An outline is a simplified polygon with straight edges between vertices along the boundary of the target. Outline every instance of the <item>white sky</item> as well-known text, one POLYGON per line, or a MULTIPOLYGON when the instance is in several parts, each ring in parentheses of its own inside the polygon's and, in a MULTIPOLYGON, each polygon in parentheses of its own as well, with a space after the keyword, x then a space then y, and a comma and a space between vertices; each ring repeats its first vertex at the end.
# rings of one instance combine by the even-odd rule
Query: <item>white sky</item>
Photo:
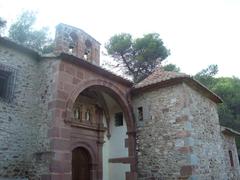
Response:
POLYGON ((219 76, 236 76, 240 77, 240 12, 240 0, 66 0, 0 0, 0 17, 6 18, 10 24, 22 10, 30 9, 38 11, 38 25, 43 26, 50 26, 53 30, 57 24, 61 22, 81 28, 90 34, 102 44, 102 49, 109 38, 114 34, 124 32, 131 33, 134 37, 138 37, 144 34, 154 32, 159 33, 165 44, 171 50, 171 54, 165 61, 169 63, 173 63, 180 67, 183 72, 190 74, 194 74, 211 64, 218 64, 219 68, 219 76))

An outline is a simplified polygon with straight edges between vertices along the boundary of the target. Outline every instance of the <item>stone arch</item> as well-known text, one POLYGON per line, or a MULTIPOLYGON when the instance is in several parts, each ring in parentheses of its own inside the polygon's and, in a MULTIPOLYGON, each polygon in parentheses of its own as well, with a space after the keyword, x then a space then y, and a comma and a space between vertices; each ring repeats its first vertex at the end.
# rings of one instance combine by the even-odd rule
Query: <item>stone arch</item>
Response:
POLYGON ((79 142, 73 142, 71 145, 71 151, 72 151, 77 148, 82 148, 86 149, 89 153, 93 164, 95 164, 97 161, 96 153, 93 147, 91 147, 87 142, 81 141, 77 141, 79 142))
POLYGON ((93 161, 91 154, 87 146, 78 146, 72 150, 72 180, 79 179, 79 178, 83 179, 83 178, 87 180, 94 179, 94 174, 96 173, 93 173, 95 167, 93 161))
POLYGON ((86 89, 90 87, 96 87, 106 92, 110 93, 113 97, 119 104, 123 111, 126 119, 127 127, 128 132, 132 132, 134 129, 134 120, 132 116, 131 109, 129 104, 127 101, 127 95, 122 92, 121 89, 116 86, 116 85, 109 81, 101 79, 94 79, 92 80, 85 80, 78 84, 78 86, 72 91, 67 99, 66 108, 66 121, 70 121, 71 117, 72 109, 75 101, 80 93, 84 91, 86 89))

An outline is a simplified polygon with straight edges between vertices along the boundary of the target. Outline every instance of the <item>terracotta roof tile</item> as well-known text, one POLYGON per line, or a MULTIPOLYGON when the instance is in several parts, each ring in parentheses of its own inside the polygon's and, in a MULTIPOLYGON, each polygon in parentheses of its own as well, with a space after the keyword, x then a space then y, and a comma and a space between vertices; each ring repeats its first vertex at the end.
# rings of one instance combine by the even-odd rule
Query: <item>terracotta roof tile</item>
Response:
POLYGON ((165 71, 160 67, 161 68, 157 67, 155 71, 146 78, 140 82, 134 85, 134 88, 140 88, 155 84, 161 82, 166 81, 172 79, 183 77, 190 77, 189 75, 182 73, 175 72, 165 71))

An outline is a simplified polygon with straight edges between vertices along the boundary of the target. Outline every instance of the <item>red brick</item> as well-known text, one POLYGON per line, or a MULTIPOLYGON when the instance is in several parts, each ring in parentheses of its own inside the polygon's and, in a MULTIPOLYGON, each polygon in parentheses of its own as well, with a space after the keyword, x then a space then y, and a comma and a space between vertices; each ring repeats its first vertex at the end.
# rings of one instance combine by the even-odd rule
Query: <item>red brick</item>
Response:
POLYGON ((82 81, 79 79, 74 77, 72 82, 74 83, 72 84, 77 84, 82 81))
POLYGON ((178 131, 176 134, 177 139, 178 138, 188 137, 192 134, 190 132, 186 131, 178 131))
POLYGON ((66 65, 65 68, 65 72, 66 72, 71 75, 74 75, 75 74, 75 70, 72 66, 68 65, 66 65))
POLYGON ((195 172, 196 167, 191 165, 185 165, 187 166, 182 166, 180 172, 181 176, 190 176, 194 174, 195 172))
POLYGON ((52 149, 55 150, 64 150, 62 151, 66 150, 69 150, 70 148, 70 142, 68 140, 59 138, 57 139, 58 138, 54 138, 52 139, 50 144, 52 149))
POLYGON ((52 128, 48 130, 48 137, 59 137, 60 134, 59 129, 60 128, 54 127, 52 127, 52 128))
POLYGON ((185 116, 181 116, 177 118, 176 117, 176 122, 185 122, 189 120, 187 115, 183 115, 185 116))
POLYGON ((187 153, 191 153, 193 150, 191 149, 193 148, 189 146, 190 147, 182 147, 177 150, 181 153, 185 153, 183 154, 187 153))
POLYGON ((60 63, 59 68, 60 71, 64 71, 65 68, 63 63, 60 63))
POLYGON ((59 90, 57 92, 57 98, 65 100, 67 99, 68 95, 66 92, 59 90))
POLYGON ((71 171, 71 163, 70 165, 71 160, 70 162, 66 161, 60 161, 52 160, 50 166, 50 172, 53 173, 66 173, 71 171))
POLYGON ((74 90, 74 86, 72 84, 68 83, 63 83, 63 87, 64 91, 68 92, 69 93, 73 91, 74 90))
POLYGON ((83 72, 79 71, 77 73, 77 77, 81 79, 83 79, 84 75, 83 72))
POLYGON ((65 138, 69 139, 71 134, 69 133, 71 133, 71 129, 67 128, 61 128, 60 134, 61 138, 65 138))
POLYGON ((69 152, 60 152, 58 151, 54 153, 54 160, 61 161, 69 161, 70 163, 71 159, 71 155, 73 155, 69 152))
POLYGON ((56 108, 65 109, 66 103, 63 101, 59 100, 55 100, 48 103, 48 109, 50 110, 54 108, 56 108))

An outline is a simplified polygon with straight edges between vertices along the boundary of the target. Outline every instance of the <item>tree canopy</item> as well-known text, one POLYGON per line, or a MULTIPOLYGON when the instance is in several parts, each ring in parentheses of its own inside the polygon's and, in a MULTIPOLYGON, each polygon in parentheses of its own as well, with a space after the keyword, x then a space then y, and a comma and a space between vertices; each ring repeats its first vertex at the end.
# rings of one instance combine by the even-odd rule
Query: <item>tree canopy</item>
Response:
MULTIPOLYGON (((232 128, 238 131, 240 131, 240 90, 239 92, 240 86, 240 79, 236 77, 221 77, 217 78, 213 76, 217 75, 218 69, 217 65, 211 65, 207 67, 209 68, 204 69, 200 72, 195 75, 195 78, 198 80, 222 98, 224 102, 223 104, 218 105, 219 120, 221 125, 232 128)), ((240 149, 240 138, 236 138, 238 139, 236 140, 238 149, 240 149)))
POLYGON ((39 30, 35 30, 33 27, 36 21, 36 13, 35 13, 31 11, 25 11, 18 17, 17 21, 10 26, 9 33, 9 38, 16 42, 26 46, 33 49, 37 50, 41 52, 47 52, 51 51, 52 47, 52 41, 48 36, 48 30, 45 26, 39 30))
POLYGON ((6 26, 6 22, 7 23, 4 19, 0 17, 0 36, 3 30, 6 26))
POLYGON ((116 35, 112 36, 109 41, 105 46, 109 55, 117 62, 119 66, 123 67, 123 71, 127 74, 133 76, 134 82, 139 82, 153 72, 154 68, 170 54, 170 51, 165 47, 163 42, 160 38, 159 34, 153 33, 147 34, 140 38, 133 39, 131 35, 126 33, 116 35))
POLYGON ((174 64, 170 64, 172 63, 168 64, 167 64, 163 66, 163 68, 166 72, 167 71, 180 72, 180 68, 178 67, 174 64))

